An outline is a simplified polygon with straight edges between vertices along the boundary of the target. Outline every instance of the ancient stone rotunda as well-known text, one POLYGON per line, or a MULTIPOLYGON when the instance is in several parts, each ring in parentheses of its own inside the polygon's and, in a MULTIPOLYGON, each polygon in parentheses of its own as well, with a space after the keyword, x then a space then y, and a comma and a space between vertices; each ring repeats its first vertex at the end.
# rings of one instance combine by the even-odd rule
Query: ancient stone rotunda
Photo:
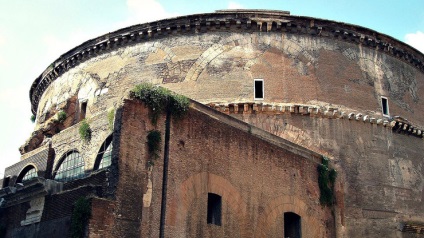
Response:
POLYGON ((6 168, 0 192, 0 237, 313 237, 422 237, 424 232, 424 156, 423 152, 424 106, 424 55, 415 49, 389 36, 360 26, 309 17, 291 15, 285 11, 247 10, 226 10, 213 13, 184 16, 127 27, 89 40, 63 54, 35 79, 30 89, 30 99, 35 120, 35 131, 20 149, 21 161, 6 168), (169 104, 164 114, 131 91, 139 84, 153 92, 165 93, 186 102, 185 114, 177 118, 168 113, 174 107, 169 104))

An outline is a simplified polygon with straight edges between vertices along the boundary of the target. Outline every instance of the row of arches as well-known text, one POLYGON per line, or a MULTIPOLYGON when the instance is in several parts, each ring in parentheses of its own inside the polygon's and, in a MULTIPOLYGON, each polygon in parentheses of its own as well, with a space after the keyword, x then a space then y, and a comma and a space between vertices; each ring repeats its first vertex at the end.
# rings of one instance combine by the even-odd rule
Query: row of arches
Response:
MULTIPOLYGON (((55 181, 65 182, 84 177, 86 176, 85 165, 84 159, 77 150, 73 149, 64 154, 59 160, 56 167, 52 173, 52 177, 55 181)), ((113 135, 110 135, 103 143, 98 151, 93 170, 97 170, 105 168, 110 166, 112 162, 112 158, 113 144, 112 146, 113 135)), ((21 183, 32 179, 38 177, 38 170, 35 164, 29 164, 22 170, 17 178, 16 183, 21 183)))

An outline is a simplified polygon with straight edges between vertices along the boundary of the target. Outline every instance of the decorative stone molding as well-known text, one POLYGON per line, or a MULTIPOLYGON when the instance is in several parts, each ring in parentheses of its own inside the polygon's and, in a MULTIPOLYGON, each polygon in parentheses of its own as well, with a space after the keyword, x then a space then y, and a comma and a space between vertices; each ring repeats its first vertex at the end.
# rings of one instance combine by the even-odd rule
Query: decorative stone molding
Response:
POLYGON ((325 107, 313 105, 287 104, 265 104, 252 102, 250 103, 209 103, 208 106, 216 110, 229 115, 232 114, 257 114, 261 113, 268 114, 291 114, 308 115, 311 117, 319 117, 333 119, 343 119, 354 120, 360 122, 373 124, 391 129, 396 132, 401 134, 412 135, 421 138, 424 136, 423 130, 413 125, 405 119, 398 116, 391 118, 376 118, 375 115, 369 115, 356 112, 349 112, 341 111, 341 109, 329 107, 325 107))
POLYGON ((360 45, 377 50, 403 61, 424 72, 424 55, 410 46, 391 37, 363 27, 321 19, 299 16, 291 16, 289 12, 283 11, 243 10, 226 10, 213 13, 189 15, 126 27, 85 42, 63 54, 48 67, 33 83, 30 90, 30 97, 33 115, 35 115, 40 98, 49 85, 62 74, 80 63, 96 56, 115 49, 172 35, 196 34, 216 31, 251 32, 284 32, 292 34, 305 34, 317 37, 325 37, 360 45))

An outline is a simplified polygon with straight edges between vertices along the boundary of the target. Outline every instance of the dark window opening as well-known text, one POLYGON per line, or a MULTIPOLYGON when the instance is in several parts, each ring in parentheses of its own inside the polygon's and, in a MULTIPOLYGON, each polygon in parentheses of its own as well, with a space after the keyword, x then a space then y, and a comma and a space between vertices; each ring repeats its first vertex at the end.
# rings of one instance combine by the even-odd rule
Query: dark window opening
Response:
POLYGON ((388 116, 389 114, 388 99, 383 97, 381 99, 382 107, 383 115, 384 115, 388 116))
POLYGON ((208 202, 207 219, 207 223, 216 225, 221 226, 221 214, 222 204, 222 200, 221 196, 212 193, 208 193, 208 202))
POLYGON ((80 116, 80 120, 86 119, 85 118, 86 116, 87 102, 82 102, 81 105, 80 116))
POLYGON ((254 83, 254 91, 255 91, 254 93, 255 99, 263 99, 264 97, 264 92, 263 88, 264 84, 263 85, 263 80, 255 80, 254 83))
POLYGON ((290 212, 286 212, 285 214, 284 212, 284 237, 287 238, 301 238, 301 217, 295 213, 290 212))

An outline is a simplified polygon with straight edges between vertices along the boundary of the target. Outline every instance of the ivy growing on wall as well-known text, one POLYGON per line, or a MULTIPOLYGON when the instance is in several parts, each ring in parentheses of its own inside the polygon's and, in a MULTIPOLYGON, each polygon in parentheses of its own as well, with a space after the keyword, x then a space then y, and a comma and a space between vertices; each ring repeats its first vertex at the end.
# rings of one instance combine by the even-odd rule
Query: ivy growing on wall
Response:
POLYGON ((148 163, 149 167, 150 166, 154 165, 154 159, 155 161, 158 157, 159 159, 159 152, 161 151, 160 147, 161 141, 161 133, 157 130, 150 130, 147 136, 147 141, 149 156, 150 157, 148 163))
POLYGON ((188 111, 189 105, 189 99, 184 96, 176 94, 169 90, 165 88, 161 87, 148 83, 143 83, 138 85, 137 85, 131 90, 130 95, 131 97, 139 99, 145 103, 151 110, 151 118, 152 124, 156 125, 158 117, 167 110, 170 110, 171 114, 174 118, 178 118, 184 115, 188 111))
POLYGON ((85 120, 83 120, 80 125, 79 130, 80 138, 84 141, 86 142, 90 140, 91 138, 91 131, 92 133, 89 123, 85 120))
POLYGON ((74 238, 80 238, 85 237, 85 232, 87 224, 91 216, 91 204, 89 199, 84 197, 80 197, 75 203, 71 218, 71 237, 74 238))
POLYGON ((322 159, 322 163, 318 165, 317 170, 318 168, 318 180, 320 191, 320 204, 324 206, 332 206, 335 202, 334 190, 334 186, 337 175, 337 173, 335 169, 329 169, 329 161, 327 157, 323 156, 322 159))
POLYGON ((35 115, 31 115, 30 119, 32 123, 35 123, 36 119, 36 116, 35 115))

